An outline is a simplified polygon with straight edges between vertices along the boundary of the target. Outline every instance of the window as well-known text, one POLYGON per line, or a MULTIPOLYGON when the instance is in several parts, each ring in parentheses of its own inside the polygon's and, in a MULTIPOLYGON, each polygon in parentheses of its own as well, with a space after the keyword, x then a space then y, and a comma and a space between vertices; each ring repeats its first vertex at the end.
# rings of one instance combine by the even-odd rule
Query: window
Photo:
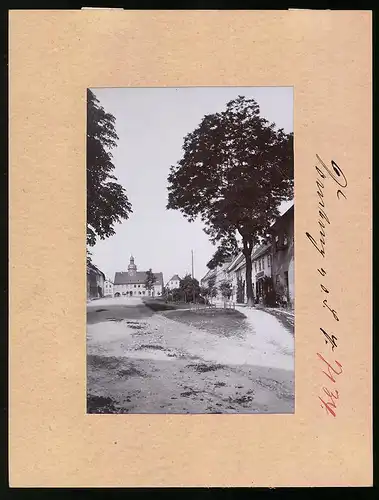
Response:
POLYGON ((267 255, 267 263, 268 267, 271 267, 271 256, 269 255, 267 255))
POLYGON ((284 233, 283 240, 283 245, 287 245, 288 243, 288 238, 286 233, 284 233))
POLYGON ((136 284, 134 284, 134 288, 136 288, 136 284))
POLYGON ((278 273, 276 276, 276 285, 280 285, 280 276, 278 273))
POLYGON ((255 272, 257 272, 257 262, 255 261, 254 265, 255 263, 255 272))

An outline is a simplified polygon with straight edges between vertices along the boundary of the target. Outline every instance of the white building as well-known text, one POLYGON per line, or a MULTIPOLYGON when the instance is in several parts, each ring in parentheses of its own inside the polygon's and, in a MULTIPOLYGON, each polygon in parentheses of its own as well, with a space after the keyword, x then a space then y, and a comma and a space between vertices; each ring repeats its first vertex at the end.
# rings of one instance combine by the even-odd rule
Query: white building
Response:
MULTIPOLYGON (((254 297, 255 299, 261 297, 263 293, 263 285, 265 277, 271 277, 272 262, 271 255, 271 244, 264 245, 260 245, 253 250, 251 258, 252 266, 252 281, 254 297)), ((233 260, 227 270, 231 282, 233 287, 233 301, 245 303, 247 302, 246 289, 246 259, 242 252, 233 259, 233 260), (239 281, 242 285, 242 298, 238 292, 238 285, 239 281)))
POLYGON ((144 296, 161 296, 163 291, 163 275, 161 272, 153 273, 156 278, 156 280, 151 290, 147 289, 145 284, 147 275, 147 271, 137 271, 137 267, 135 264, 133 256, 131 256, 127 272, 116 272, 113 286, 114 296, 137 296, 142 298, 144 296))
POLYGON ((167 289, 171 290, 179 288, 180 284, 180 277, 176 274, 167 282, 166 287, 167 289))
POLYGON ((204 277, 200 281, 201 286, 205 287, 209 287, 209 281, 214 280, 217 291, 217 296, 216 294, 215 300, 224 300, 221 293, 220 287, 221 283, 225 282, 231 282, 231 277, 227 271, 230 265, 231 261, 230 258, 228 261, 212 270, 208 271, 204 277))
POLYGON ((107 277, 104 282, 104 296, 113 296, 114 291, 113 290, 113 282, 107 277))

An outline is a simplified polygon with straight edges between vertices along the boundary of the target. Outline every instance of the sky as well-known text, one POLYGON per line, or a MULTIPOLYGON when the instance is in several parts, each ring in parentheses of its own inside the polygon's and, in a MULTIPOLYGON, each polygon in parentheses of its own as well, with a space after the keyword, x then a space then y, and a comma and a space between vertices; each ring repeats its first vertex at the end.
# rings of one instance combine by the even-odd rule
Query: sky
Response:
MULTIPOLYGON (((139 271, 145 271, 150 268, 155 272, 162 272, 165 284, 175 273, 182 277, 191 271, 191 249, 194 254, 194 276, 199 280, 207 273, 206 265, 216 249, 210 242, 200 221, 189 223, 179 211, 166 209, 168 199, 167 182, 170 167, 182 158, 183 138, 199 125, 204 115, 224 110, 227 102, 241 95, 255 99, 260 107, 261 115, 287 132, 293 132, 293 87, 184 87, 178 88, 95 88, 91 89, 99 100, 105 111, 114 115, 116 132, 119 138, 118 145, 112 152, 115 169, 114 174, 125 189, 133 210, 129 219, 115 226, 116 234, 105 240, 99 240, 91 250, 93 263, 113 281, 115 272, 126 271, 132 254, 139 271)), ((285 211, 292 203, 284 203, 280 212, 285 211)))

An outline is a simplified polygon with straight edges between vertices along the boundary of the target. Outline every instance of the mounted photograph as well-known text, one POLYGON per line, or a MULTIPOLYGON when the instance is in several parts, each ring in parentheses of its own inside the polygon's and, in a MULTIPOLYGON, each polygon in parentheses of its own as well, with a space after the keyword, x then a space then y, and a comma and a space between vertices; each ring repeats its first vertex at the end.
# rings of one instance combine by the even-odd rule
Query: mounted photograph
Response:
POLYGON ((87 306, 86 343, 87 361, 86 384, 87 414, 286 414, 295 412, 294 178, 293 87, 165 87, 161 88, 87 88, 87 136, 86 159, 87 193, 87 306))

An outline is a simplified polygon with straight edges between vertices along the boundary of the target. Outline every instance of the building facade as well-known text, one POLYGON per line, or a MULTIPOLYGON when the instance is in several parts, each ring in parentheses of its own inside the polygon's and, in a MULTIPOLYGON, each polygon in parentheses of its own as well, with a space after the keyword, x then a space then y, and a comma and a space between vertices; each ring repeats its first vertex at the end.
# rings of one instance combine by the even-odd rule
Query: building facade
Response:
POLYGON ((228 261, 212 270, 209 270, 206 274, 200 281, 200 285, 204 287, 208 288, 211 281, 214 281, 217 294, 213 298, 217 301, 224 300, 220 288, 221 283, 228 282, 232 285, 230 273, 229 275, 228 270, 231 262, 231 258, 228 261))
MULTIPOLYGON (((268 305, 286 305, 293 309, 294 303, 294 206, 292 205, 285 213, 280 216, 270 228, 271 241, 254 247, 251 258, 252 266, 252 280, 254 301, 258 303, 262 302, 268 305)), ((245 257, 241 251, 232 259, 223 265, 211 270, 202 278, 201 285, 208 288, 210 279, 215 280, 218 292, 217 299, 221 298, 219 286, 222 281, 228 281, 232 287, 231 301, 242 304, 247 303, 246 288, 246 262, 245 257)))
POLYGON ((294 308, 294 207, 293 205, 271 226, 270 230, 272 241, 271 249, 272 257, 272 273, 274 288, 277 296, 282 297, 290 307, 294 308))
POLYGON ((246 302, 246 289, 245 282, 246 276, 245 272, 246 272, 245 258, 242 252, 233 258, 226 270, 228 275, 228 279, 232 286, 232 292, 231 301, 242 304, 246 302))
POLYGON ((272 273, 272 266, 271 243, 262 245, 252 254, 252 281, 254 289, 255 302, 261 302, 265 293, 272 290, 271 279, 272 273))
MULTIPOLYGON (((251 258, 252 266, 252 281, 254 300, 258 303, 262 298, 268 287, 270 286, 266 280, 271 277, 271 267, 272 263, 271 252, 271 244, 267 244, 263 245, 259 245, 253 250, 251 258)), ((232 284, 233 295, 231 299, 237 303, 247 303, 246 278, 246 260, 244 254, 241 252, 233 259, 228 268, 229 280, 232 284)))
POLYGON ((104 297, 111 296, 113 296, 114 291, 113 290, 113 282, 108 278, 106 278, 104 282, 104 297))
POLYGON ((87 263, 87 299, 100 298, 104 296, 104 288, 105 276, 103 272, 99 270, 96 266, 91 263, 87 263))
POLYGON ((176 274, 167 282, 166 287, 166 289, 170 290, 177 289, 179 288, 180 284, 180 277, 176 274))
POLYGON ((123 296, 137 296, 141 298, 145 296, 158 297, 162 295, 163 289, 163 275, 161 272, 153 273, 156 278, 156 280, 151 290, 147 289, 145 284, 147 275, 147 271, 138 271, 134 261, 134 257, 131 256, 127 272, 116 272, 113 287, 114 297, 123 296))

